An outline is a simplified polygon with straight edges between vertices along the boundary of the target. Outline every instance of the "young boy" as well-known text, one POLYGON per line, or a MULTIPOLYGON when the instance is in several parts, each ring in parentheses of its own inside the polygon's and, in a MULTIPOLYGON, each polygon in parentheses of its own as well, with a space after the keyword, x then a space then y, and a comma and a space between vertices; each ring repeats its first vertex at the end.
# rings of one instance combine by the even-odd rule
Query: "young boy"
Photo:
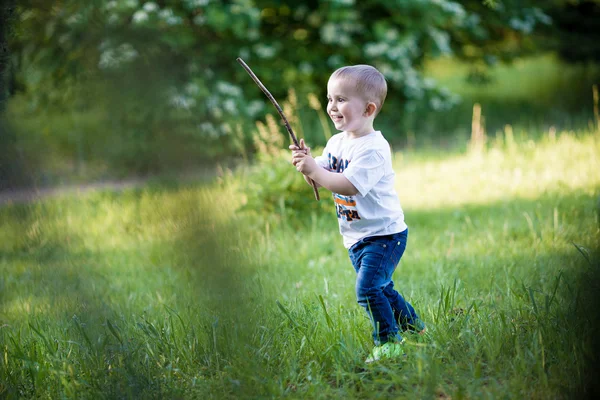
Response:
POLYGON ((414 309, 394 288, 392 275, 405 250, 408 232, 400 202, 394 187, 394 172, 392 167, 390 146, 381 133, 373 128, 374 120, 383 105, 387 92, 387 86, 384 76, 374 67, 366 65, 341 67, 331 75, 327 88, 328 107, 327 111, 336 128, 342 132, 335 135, 329 140, 321 156, 314 158, 302 139, 299 147, 292 145, 292 162, 298 171, 302 172, 308 183, 310 179, 332 192, 337 212, 340 232, 357 275, 356 284, 356 294, 358 302, 367 312, 373 324, 375 347, 366 362, 402 355, 400 330, 411 330, 423 333, 425 328, 414 309))

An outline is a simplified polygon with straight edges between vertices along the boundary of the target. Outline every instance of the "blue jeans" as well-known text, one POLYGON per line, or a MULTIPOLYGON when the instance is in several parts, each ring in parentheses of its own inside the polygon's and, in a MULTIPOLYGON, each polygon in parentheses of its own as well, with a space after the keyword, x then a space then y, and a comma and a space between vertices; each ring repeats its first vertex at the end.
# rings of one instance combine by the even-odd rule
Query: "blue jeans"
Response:
POLYGON ((366 237, 353 245, 348 251, 352 263, 357 273, 356 286, 356 294, 358 302, 367 312, 373 324, 373 338, 377 346, 390 341, 401 341, 400 329, 404 331, 410 329, 421 331, 424 326, 411 304, 406 301, 394 288, 392 275, 402 256, 406 247, 408 232, 408 228, 405 231, 391 235, 366 237))

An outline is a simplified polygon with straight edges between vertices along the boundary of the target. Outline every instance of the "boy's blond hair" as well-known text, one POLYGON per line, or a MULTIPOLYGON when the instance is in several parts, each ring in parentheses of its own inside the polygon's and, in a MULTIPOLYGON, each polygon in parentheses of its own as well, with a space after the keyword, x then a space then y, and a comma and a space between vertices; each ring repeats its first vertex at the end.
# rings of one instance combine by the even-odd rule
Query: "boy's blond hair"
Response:
POLYGON ((333 72, 330 79, 334 78, 346 80, 354 81, 356 91, 369 102, 375 103, 377 107, 376 114, 381 110, 387 94, 387 84, 385 78, 382 73, 375 68, 369 65, 359 64, 361 65, 345 66, 340 68, 333 72))

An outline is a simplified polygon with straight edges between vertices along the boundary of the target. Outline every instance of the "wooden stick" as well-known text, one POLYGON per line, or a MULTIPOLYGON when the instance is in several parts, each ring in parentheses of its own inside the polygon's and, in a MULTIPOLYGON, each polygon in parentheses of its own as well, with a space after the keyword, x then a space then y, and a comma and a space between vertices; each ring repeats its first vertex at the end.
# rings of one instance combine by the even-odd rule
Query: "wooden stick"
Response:
MULTIPOLYGON (((290 136, 293 143, 300 149, 300 145, 282 109, 278 103, 272 95, 264 85, 253 72, 250 68, 242 59, 238 57, 237 60, 242 66, 275 107, 277 110, 290 136)), ((320 199, 319 193, 316 184, 313 180, 309 178, 315 195, 316 200, 319 201, 320 199)))

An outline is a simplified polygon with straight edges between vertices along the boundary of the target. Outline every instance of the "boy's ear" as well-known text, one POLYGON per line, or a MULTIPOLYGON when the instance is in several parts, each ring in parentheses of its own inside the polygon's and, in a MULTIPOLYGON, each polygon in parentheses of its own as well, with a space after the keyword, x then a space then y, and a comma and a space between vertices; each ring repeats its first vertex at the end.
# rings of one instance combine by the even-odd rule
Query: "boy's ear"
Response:
POLYGON ((376 104, 372 102, 369 102, 366 107, 365 112, 365 116, 369 117, 371 116, 376 112, 377 108, 376 104))

